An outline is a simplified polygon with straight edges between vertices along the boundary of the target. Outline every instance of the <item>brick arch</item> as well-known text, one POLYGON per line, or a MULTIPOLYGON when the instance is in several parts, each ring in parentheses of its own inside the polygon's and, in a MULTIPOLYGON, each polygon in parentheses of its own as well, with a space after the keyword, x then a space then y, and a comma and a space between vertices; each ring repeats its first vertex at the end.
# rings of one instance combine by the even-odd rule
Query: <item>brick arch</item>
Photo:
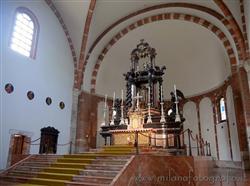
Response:
POLYGON ((242 32, 245 41, 246 57, 246 59, 250 59, 249 47, 248 36, 247 31, 247 27, 245 15, 244 4, 244 0, 239 0, 240 2, 240 4, 241 18, 243 30, 243 34, 242 32))
POLYGON ((224 0, 213 0, 221 10, 225 16, 225 18, 229 23, 232 28, 233 31, 234 29, 234 34, 238 41, 236 44, 237 50, 241 51, 238 53, 240 61, 241 60, 243 60, 247 58, 247 49, 244 41, 244 37, 238 24, 231 12, 229 8, 227 6, 223 1, 224 0))
POLYGON ((232 47, 229 40, 228 39, 224 33, 217 27, 211 23, 204 19, 199 17, 187 14, 177 13, 167 13, 163 14, 160 14, 147 17, 137 21, 131 24, 123 29, 114 36, 103 49, 98 57, 93 70, 92 72, 91 85, 91 93, 95 93, 96 81, 97 74, 99 70, 102 61, 109 50, 118 40, 131 31, 137 28, 146 24, 158 21, 167 20, 180 20, 195 23, 204 27, 211 31, 220 39, 224 46, 227 52, 230 61, 232 73, 236 72, 236 58, 232 47))
MULTIPOLYGON (((208 14, 219 20, 225 27, 231 35, 235 43, 238 54, 239 59, 241 59, 241 53, 242 49, 239 47, 243 45, 238 43, 240 42, 238 41, 243 42, 243 38, 242 34, 238 35, 235 32, 235 31, 230 24, 231 24, 224 16, 212 9, 199 5, 187 3, 163 3, 165 4, 161 4, 145 8, 132 13, 124 17, 123 17, 115 22, 102 32, 96 39, 91 46, 86 56, 85 61, 81 63, 83 65, 82 72, 80 69, 79 72, 82 76, 80 76, 84 78, 86 66, 88 62, 88 60, 92 52, 102 38, 110 31, 116 26, 125 21, 131 18, 150 11, 165 8, 179 7, 183 8, 187 8, 196 10, 207 13, 208 14), (242 38, 238 38, 238 36, 240 37, 242 38)), ((80 85, 81 83, 82 85, 83 79, 82 78, 80 85)), ((216 1, 218 0, 213 0, 216 1)))

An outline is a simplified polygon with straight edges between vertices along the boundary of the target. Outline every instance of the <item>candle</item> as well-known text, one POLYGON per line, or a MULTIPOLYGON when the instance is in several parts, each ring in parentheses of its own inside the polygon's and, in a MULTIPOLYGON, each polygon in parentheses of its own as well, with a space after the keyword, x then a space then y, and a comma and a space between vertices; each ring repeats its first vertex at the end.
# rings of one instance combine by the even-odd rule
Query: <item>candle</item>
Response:
POLYGON ((148 87, 148 103, 150 103, 150 84, 148 87))
POLYGON ((177 98, 176 87, 175 83, 174 85, 174 93, 176 98, 177 98))
POLYGON ((123 105, 123 88, 121 91, 121 105, 123 105))
POLYGON ((105 107, 104 107, 106 110, 107 106, 107 94, 105 94, 105 107))
POLYGON ((115 93, 114 91, 113 100, 113 108, 115 104, 115 93))
POLYGON ((161 96, 160 100, 162 103, 163 99, 163 88, 161 84, 161 96))

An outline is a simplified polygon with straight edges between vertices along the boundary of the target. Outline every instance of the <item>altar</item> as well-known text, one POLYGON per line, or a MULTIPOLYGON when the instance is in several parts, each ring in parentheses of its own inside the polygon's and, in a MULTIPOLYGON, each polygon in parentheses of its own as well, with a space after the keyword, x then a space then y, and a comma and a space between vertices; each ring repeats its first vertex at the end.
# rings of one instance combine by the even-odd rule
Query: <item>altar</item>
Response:
POLYGON ((142 128, 141 129, 117 130, 110 130, 110 132, 112 135, 112 145, 134 145, 135 141, 137 141, 137 144, 140 146, 155 146, 156 141, 155 140, 156 134, 156 130, 151 128, 146 129, 142 128))
POLYGON ((124 100, 123 88, 121 91, 121 97, 117 98, 114 91, 113 104, 110 113, 106 114, 107 108, 107 96, 105 96, 105 102, 103 120, 100 133, 105 140, 105 145, 107 145, 107 138, 109 138, 110 145, 134 145, 135 147, 140 146, 154 146, 158 148, 177 149, 181 149, 185 148, 183 144, 183 139, 182 135, 184 118, 179 107, 179 100, 185 98, 181 91, 177 90, 174 84, 174 91, 170 93, 171 99, 167 105, 167 101, 163 99, 163 76, 165 73, 166 67, 164 66, 160 67, 156 65, 155 60, 156 53, 155 49, 149 46, 150 45, 142 40, 131 53, 131 62, 130 69, 127 73, 123 74, 126 82, 126 97, 124 100), (111 117, 110 120, 105 117, 111 117), (106 122, 107 120, 111 122, 106 122))

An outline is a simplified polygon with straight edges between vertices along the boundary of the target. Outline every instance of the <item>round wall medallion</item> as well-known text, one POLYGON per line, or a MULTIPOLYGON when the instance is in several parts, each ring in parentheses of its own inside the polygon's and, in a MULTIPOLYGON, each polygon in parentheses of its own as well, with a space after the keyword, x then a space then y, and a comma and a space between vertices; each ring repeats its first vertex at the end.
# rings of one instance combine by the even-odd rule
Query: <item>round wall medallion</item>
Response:
POLYGON ((47 105, 50 105, 52 103, 52 99, 49 97, 47 97, 46 100, 47 105))
POLYGON ((65 105, 64 102, 60 102, 59 105, 60 108, 63 109, 64 109, 65 105))
POLYGON ((5 85, 5 91, 9 94, 13 92, 14 91, 14 87, 13 86, 11 83, 9 83, 5 85))
POLYGON ((27 94, 28 99, 30 100, 34 99, 34 93, 32 91, 28 91, 27 94))

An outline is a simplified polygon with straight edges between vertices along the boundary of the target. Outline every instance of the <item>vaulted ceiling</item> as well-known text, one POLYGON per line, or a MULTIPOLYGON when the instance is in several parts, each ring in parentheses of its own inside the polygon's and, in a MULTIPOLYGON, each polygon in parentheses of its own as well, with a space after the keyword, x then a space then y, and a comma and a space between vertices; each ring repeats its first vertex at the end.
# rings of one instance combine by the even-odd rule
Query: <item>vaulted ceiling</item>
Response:
MULTIPOLYGON (((108 47, 109 51, 103 54, 103 50, 107 47, 111 39, 122 30, 131 24, 143 18, 162 13, 179 13, 186 14, 198 17, 208 21, 220 29, 226 35, 236 55, 237 51, 234 39, 223 23, 210 12, 215 12, 225 18, 223 10, 219 5, 220 0, 208 1, 192 0, 188 1, 176 0, 163 0, 159 1, 143 0, 97 0, 95 4, 94 11, 88 14, 89 7, 92 0, 63 1, 65 0, 53 0, 54 5, 60 13, 68 29, 79 61, 80 51, 83 50, 85 59, 90 50, 88 60, 84 62, 83 75, 84 73, 82 89, 89 91, 93 90, 98 94, 110 93, 114 90, 121 89, 124 85, 115 80, 123 81, 122 74, 128 69, 129 63, 129 55, 131 51, 142 38, 146 39, 156 50, 158 54, 157 59, 160 65, 166 65, 168 70, 166 78, 169 84, 165 87, 167 93, 171 84, 176 82, 186 91, 188 95, 194 95, 214 88, 223 82, 230 74, 230 58, 223 44, 215 34, 196 24, 179 21, 166 20, 148 24, 139 28, 139 27, 128 33, 113 45, 108 47), (88 26, 89 30, 88 34, 85 34, 87 38, 86 46, 81 50, 84 33, 84 26, 88 26), (102 58, 98 72, 95 72, 96 64, 99 63, 100 54, 102 58), (91 16, 91 20, 90 25, 86 24, 88 16, 91 16), (178 73, 187 75, 179 76, 178 73), (106 86, 102 85, 106 82, 106 86)), ((225 5, 231 12, 239 27, 242 32, 244 31, 242 24, 240 5, 240 0, 224 0, 225 5)), ((246 22, 250 21, 249 17, 250 5, 249 1, 245 0, 244 5, 246 18, 246 22)), ((247 24, 247 32, 249 32, 249 24, 247 24)), ((236 56, 238 62, 238 57, 236 56)))

